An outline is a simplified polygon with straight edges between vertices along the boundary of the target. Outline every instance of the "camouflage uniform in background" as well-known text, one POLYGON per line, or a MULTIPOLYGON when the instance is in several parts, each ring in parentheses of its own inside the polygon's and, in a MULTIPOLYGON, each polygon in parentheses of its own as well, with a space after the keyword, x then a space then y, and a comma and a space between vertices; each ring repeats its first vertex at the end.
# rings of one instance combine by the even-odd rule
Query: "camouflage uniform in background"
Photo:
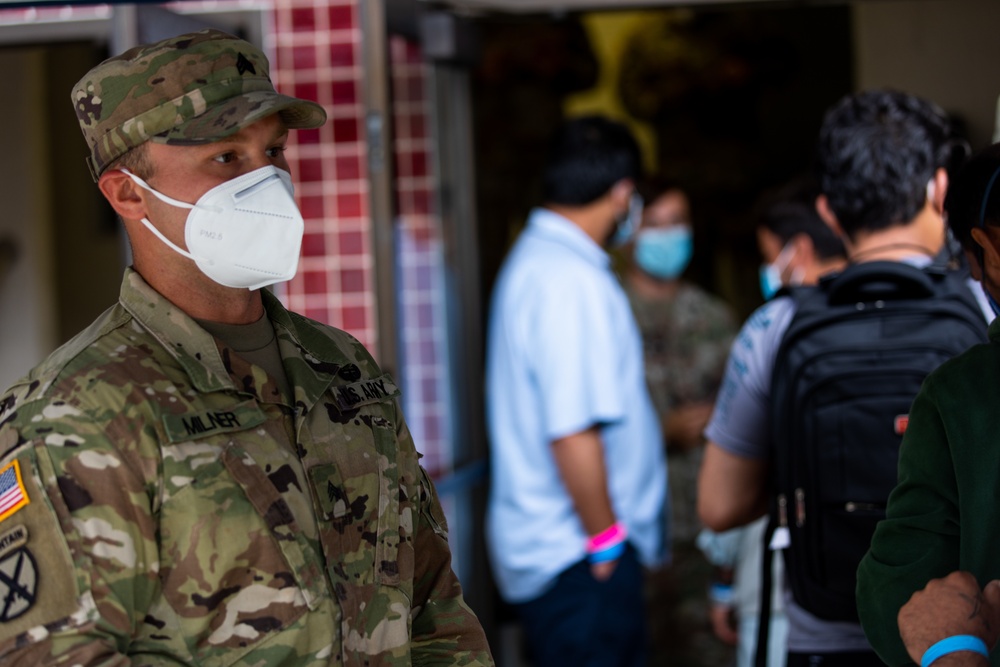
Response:
POLYGON ((15 665, 131 665, 296 667, 394 665, 493 665, 486 640, 452 573, 444 516, 397 406, 398 389, 353 337, 286 311, 270 294, 262 292, 294 400, 285 399, 275 378, 235 355, 128 269, 119 303, 0 398, 0 663, 15 665))
MULTIPOLYGON (((654 642, 651 665, 720 667, 732 663, 734 652, 714 636, 710 628, 707 595, 712 569, 694 542, 701 528, 696 509, 697 478, 703 451, 700 446, 687 451, 677 451, 668 444, 668 471, 672 510, 670 524, 672 564, 650 576, 651 629, 654 642)), ((691 402, 712 402, 722 378, 731 343, 737 331, 735 315, 724 302, 692 284, 681 281, 673 300, 645 300, 626 284, 626 290, 643 339, 647 382, 654 405, 661 419, 675 406, 691 402)))

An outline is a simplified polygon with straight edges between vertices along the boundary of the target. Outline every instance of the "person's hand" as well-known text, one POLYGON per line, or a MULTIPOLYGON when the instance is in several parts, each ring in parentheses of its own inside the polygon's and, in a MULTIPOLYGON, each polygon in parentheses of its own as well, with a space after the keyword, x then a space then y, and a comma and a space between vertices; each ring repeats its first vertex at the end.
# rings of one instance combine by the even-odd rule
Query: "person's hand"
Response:
POLYGON ((727 644, 732 645, 736 645, 739 639, 736 626, 735 619, 732 608, 725 605, 711 604, 709 612, 709 618, 713 632, 718 639, 727 644))
POLYGON ((702 443, 702 433, 712 415, 713 403, 688 403, 671 407, 667 415, 665 429, 668 448, 685 451, 695 448, 702 443))
POLYGON ((598 581, 606 581, 611 577, 617 565, 618 559, 590 564, 591 575, 598 581))
MULTIPOLYGON (((1000 636, 1000 581, 995 580, 988 583, 985 590, 981 590, 974 576, 967 572, 954 572, 943 578, 930 581, 924 589, 916 592, 897 614, 900 633, 910 657, 919 665, 926 650, 935 643, 947 637, 957 635, 973 635, 982 639, 991 650, 1000 636)), ((945 655, 934 665, 942 667, 947 663, 971 665, 986 661, 976 654, 968 651, 945 655)))

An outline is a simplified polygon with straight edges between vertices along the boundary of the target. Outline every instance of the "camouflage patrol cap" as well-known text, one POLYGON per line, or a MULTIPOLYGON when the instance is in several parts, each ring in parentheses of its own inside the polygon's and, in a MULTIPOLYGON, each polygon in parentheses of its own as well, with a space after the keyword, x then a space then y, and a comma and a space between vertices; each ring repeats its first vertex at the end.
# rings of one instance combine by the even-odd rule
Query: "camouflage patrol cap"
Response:
POLYGON ((269 77, 268 61, 260 49, 241 39, 217 30, 208 29, 133 48, 94 67, 73 87, 72 100, 82 131, 92 153, 88 162, 95 180, 113 160, 147 141, 178 145, 204 144, 222 139, 271 114, 279 113, 287 128, 315 128, 326 121, 325 110, 318 104, 277 93, 269 77))

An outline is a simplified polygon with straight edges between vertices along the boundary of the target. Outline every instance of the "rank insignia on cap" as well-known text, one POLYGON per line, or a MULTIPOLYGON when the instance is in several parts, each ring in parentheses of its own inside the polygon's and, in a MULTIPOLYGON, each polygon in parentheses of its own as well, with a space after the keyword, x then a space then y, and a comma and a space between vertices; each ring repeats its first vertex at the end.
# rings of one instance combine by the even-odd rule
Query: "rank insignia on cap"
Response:
POLYGON ((4 623, 14 620, 29 610, 35 602, 39 575, 35 559, 27 548, 22 547, 0 561, 0 623, 4 623))
POLYGON ((256 75, 256 70, 252 62, 241 53, 238 56, 236 65, 238 71, 241 75, 247 72, 256 75))
POLYGON ((18 460, 15 459, 0 471, 0 521, 5 520, 30 502, 29 498, 24 486, 18 460))

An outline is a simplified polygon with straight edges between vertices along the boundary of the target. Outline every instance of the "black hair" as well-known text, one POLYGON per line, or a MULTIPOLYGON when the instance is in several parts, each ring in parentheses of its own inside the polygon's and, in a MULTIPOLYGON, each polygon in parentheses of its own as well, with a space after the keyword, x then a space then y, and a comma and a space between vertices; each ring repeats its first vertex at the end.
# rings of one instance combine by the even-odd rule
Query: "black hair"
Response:
POLYGON ((606 194, 614 184, 624 179, 638 180, 641 175, 641 158, 638 146, 632 135, 624 125, 599 116, 585 116, 565 122, 552 138, 547 162, 543 172, 542 196, 545 203, 569 206, 582 206, 592 203, 606 194))
POLYGON ((980 151, 967 162, 951 181, 945 201, 945 208, 949 227, 954 237, 961 243, 963 247, 976 253, 982 265, 981 248, 972 240, 971 231, 974 227, 987 225, 1000 226, 1000 143, 996 143, 980 151))
POLYGON ((822 260, 847 257, 842 240, 829 225, 825 223, 816 210, 815 203, 820 190, 814 179, 804 178, 795 181, 786 186, 773 195, 760 216, 760 225, 774 233, 784 245, 799 234, 804 234, 810 238, 817 256, 822 260))
POLYGON ((660 175, 648 177, 637 184, 637 190, 647 205, 667 194, 673 192, 678 192, 687 196, 686 189, 677 181, 671 178, 660 175))
POLYGON ((892 90, 871 90, 847 96, 832 107, 823 120, 818 143, 818 176, 820 188, 844 232, 852 238, 860 231, 875 231, 912 221, 926 203, 927 183, 933 178, 937 169, 947 165, 951 156, 950 125, 944 113, 932 103, 915 96, 892 90))

